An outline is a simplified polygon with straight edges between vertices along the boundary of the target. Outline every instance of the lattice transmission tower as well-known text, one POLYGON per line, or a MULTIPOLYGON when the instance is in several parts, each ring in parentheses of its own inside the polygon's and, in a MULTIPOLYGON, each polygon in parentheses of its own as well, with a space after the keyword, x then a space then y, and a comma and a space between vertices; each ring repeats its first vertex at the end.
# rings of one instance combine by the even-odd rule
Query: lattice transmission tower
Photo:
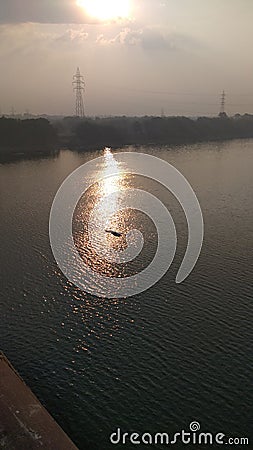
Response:
POLYGON ((220 111, 219 115, 221 116, 225 116, 226 114, 225 109, 225 105, 226 95, 224 89, 221 95, 221 100, 220 111))
POLYGON ((81 74, 78 66, 76 74, 73 77, 73 86, 74 90, 76 93, 76 103, 75 112, 77 117, 84 117, 84 107, 83 96, 83 92, 85 89, 85 85, 84 78, 81 74))

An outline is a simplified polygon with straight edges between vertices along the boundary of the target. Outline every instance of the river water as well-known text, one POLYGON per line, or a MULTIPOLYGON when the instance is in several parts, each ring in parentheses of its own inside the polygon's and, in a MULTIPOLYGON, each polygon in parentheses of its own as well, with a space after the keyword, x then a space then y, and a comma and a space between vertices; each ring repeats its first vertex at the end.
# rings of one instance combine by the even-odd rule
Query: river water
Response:
MULTIPOLYGON (((51 206, 56 193, 64 179, 75 169, 95 157, 103 156, 105 171, 115 164, 114 151, 77 153, 65 150, 55 157, 7 162, 0 164, 1 315, 0 346, 30 387, 80 449, 105 450, 112 448, 135 448, 130 442, 116 446, 110 443, 110 435, 120 427, 121 432, 151 433, 167 432, 172 435, 183 429, 188 430, 191 422, 198 421, 202 431, 214 433, 221 432, 227 437, 247 437, 252 440, 252 408, 253 400, 252 377, 252 313, 253 183, 253 140, 237 140, 218 143, 201 143, 196 145, 128 148, 123 150, 132 152, 136 150, 157 156, 174 165, 189 181, 199 199, 205 223, 204 243, 200 257, 192 273, 182 284, 175 284, 175 277, 184 255, 187 242, 187 224, 182 209, 176 200, 164 187, 144 177, 132 177, 125 179, 119 175, 121 188, 130 185, 151 192, 169 209, 176 225, 178 244, 175 260, 167 274, 152 288, 132 297, 107 299, 86 293, 68 281, 57 266, 50 247, 48 227, 51 206)), ((110 179, 93 186, 78 204, 74 218, 73 231, 77 248, 92 269, 109 277, 125 277, 137 272, 151 261, 157 245, 156 231, 151 220, 132 209, 115 216, 110 226, 123 234, 134 226, 142 231, 144 238, 143 251, 133 264, 125 267, 103 261, 92 250, 85 231, 86 221, 95 204, 107 193, 113 192, 118 181, 110 179)), ((118 238, 108 233, 108 245, 117 250, 126 246, 124 236, 118 238)), ((113 203, 106 203, 104 212, 108 215, 115 213, 113 203)), ((165 448, 161 445, 150 446, 142 444, 136 448, 165 448)))

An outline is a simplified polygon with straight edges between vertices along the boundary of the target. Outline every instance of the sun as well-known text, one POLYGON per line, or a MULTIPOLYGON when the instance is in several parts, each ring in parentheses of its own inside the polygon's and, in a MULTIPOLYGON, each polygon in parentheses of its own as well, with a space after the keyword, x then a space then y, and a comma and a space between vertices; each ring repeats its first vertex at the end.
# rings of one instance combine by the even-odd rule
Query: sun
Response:
POLYGON ((90 16, 102 21, 113 20, 127 18, 130 16, 130 0, 77 0, 77 5, 84 9, 90 16))

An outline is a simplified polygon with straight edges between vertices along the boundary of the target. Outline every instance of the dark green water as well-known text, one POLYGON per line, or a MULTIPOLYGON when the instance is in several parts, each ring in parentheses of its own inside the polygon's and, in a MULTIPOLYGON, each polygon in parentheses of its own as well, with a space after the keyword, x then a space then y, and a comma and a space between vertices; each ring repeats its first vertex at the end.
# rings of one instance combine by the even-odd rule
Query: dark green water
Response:
MULTIPOLYGON (((82 164, 103 152, 79 154, 65 151, 54 159, 28 160, 0 164, 1 313, 0 346, 38 397, 81 450, 108 450, 112 448, 135 448, 137 445, 111 445, 109 435, 119 427, 124 432, 167 432, 171 434, 182 429, 188 430, 190 422, 199 421, 203 431, 222 432, 228 437, 247 437, 252 440, 252 408, 253 400, 252 377, 252 314, 253 182, 253 139, 223 143, 210 143, 179 147, 142 148, 138 150, 159 156, 172 164, 184 174, 196 192, 202 208, 205 224, 205 238, 201 256, 193 272, 182 285, 175 285, 175 275, 185 250, 187 230, 184 217, 176 201, 163 188, 142 178, 134 182, 140 187, 151 191, 169 208, 177 226, 179 245, 175 261, 167 275, 148 291, 132 298, 108 300, 96 298, 82 292, 68 282, 55 263, 49 244, 48 229, 49 212, 56 192, 65 177, 82 164)), ((154 244, 152 224, 144 222, 147 240, 154 244)), ((140 445, 136 448, 167 448, 163 446, 140 445)))

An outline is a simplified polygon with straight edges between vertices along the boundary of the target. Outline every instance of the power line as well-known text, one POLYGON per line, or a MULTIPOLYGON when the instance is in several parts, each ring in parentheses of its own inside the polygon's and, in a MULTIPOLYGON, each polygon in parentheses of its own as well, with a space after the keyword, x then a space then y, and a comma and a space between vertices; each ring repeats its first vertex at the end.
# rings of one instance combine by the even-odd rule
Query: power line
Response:
MULTIPOLYGON (((158 95, 179 96, 189 96, 196 97, 200 96, 205 97, 212 97, 216 96, 216 93, 192 92, 179 92, 181 91, 174 92, 163 90, 165 91, 156 90, 152 90, 135 88, 131 88, 124 86, 114 86, 107 84, 103 84, 104 87, 115 90, 115 89, 136 92, 144 93, 148 93, 154 95, 158 95)), ((234 92, 229 96, 232 97, 251 97, 253 96, 253 92, 249 93, 234 93, 234 92)))

